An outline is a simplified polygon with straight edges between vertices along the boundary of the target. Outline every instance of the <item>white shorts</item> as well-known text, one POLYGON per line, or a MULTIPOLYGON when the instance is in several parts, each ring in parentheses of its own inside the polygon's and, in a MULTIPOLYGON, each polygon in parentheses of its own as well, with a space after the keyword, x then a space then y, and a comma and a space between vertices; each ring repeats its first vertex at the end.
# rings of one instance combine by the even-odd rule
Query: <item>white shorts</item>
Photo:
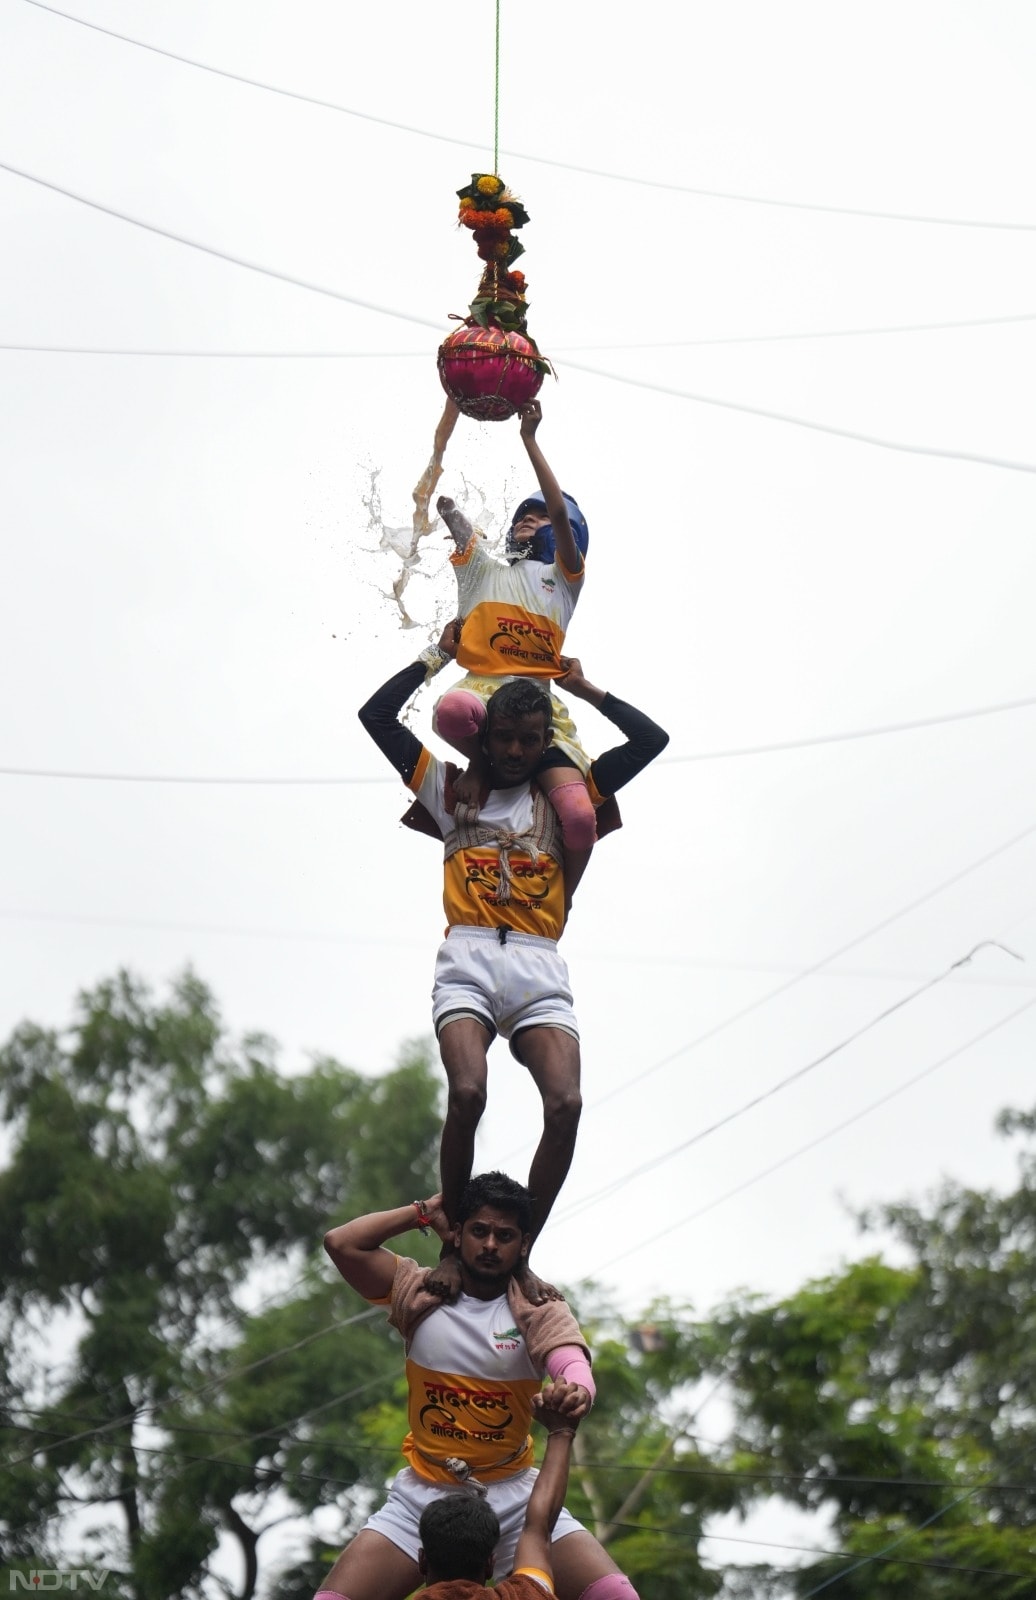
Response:
POLYGON ((557 1028, 579 1038, 566 964, 552 939, 506 930, 506 942, 501 942, 497 928, 453 926, 437 954, 433 992, 433 1022, 437 1035, 444 1023, 461 1016, 473 1016, 494 1035, 498 1032, 507 1040, 527 1027, 542 1026, 557 1028))
MULTIPOLYGON (((459 1485, 431 1482, 407 1467, 396 1475, 384 1505, 369 1518, 364 1526, 385 1536, 416 1562, 420 1546, 419 1529, 420 1516, 427 1505, 445 1493, 475 1493, 459 1485)), ((501 1529, 501 1538, 496 1550, 494 1578, 505 1576, 512 1570, 518 1540, 524 1526, 525 1514, 538 1469, 530 1468, 511 1477, 487 1484, 487 1501, 497 1515, 501 1529)), ((551 1537, 553 1543, 573 1532, 584 1531, 583 1525, 562 1508, 551 1537)))

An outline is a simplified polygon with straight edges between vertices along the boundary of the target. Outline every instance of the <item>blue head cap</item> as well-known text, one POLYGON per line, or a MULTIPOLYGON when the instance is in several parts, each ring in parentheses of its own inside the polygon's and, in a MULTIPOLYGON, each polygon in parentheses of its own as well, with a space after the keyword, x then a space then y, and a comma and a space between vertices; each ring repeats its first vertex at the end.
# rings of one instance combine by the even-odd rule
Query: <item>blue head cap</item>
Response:
MULTIPOLYGON (((538 528, 531 542, 518 546, 513 543, 510 532, 528 511, 537 510, 546 515, 546 504, 542 494, 535 494, 522 501, 513 514, 505 548, 508 561, 527 559, 551 565, 556 559, 555 543, 553 529, 549 521, 538 528)), ((589 536, 586 521, 575 499, 564 492, 563 497, 576 544, 583 556, 587 553, 589 536)))

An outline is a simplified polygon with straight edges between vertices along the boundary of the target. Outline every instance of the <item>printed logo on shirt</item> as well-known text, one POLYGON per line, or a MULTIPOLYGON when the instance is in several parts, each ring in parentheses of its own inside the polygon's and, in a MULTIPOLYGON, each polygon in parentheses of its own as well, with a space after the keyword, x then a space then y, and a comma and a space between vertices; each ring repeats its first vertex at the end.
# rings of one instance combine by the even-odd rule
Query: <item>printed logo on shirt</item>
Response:
POLYGON ((497 1350, 515 1350, 520 1347, 521 1335, 518 1327, 512 1327, 502 1331, 492 1330, 491 1337, 497 1350))
MULTIPOLYGON (((534 864, 529 859, 512 863, 512 903, 527 908, 538 909, 540 903, 546 900, 550 890, 549 876, 552 866, 551 857, 540 856, 534 864)), ((465 891, 468 896, 495 903, 498 895, 501 877, 499 859, 488 861, 482 856, 469 854, 466 850, 463 855, 465 869, 465 891)))
POLYGON ((542 588, 549 591, 553 591, 556 586, 556 580, 553 578, 545 576, 541 578, 541 584, 542 588))
POLYGON ((512 1422, 511 1396, 508 1390, 426 1380, 424 1384, 425 1403, 419 1410, 419 1424, 433 1438, 460 1441, 501 1442, 506 1436, 506 1431, 512 1422))
POLYGON ((499 654, 532 661, 552 661, 556 658, 552 633, 549 628, 539 627, 532 621, 522 617, 498 616, 496 620, 496 631, 491 634, 488 640, 488 647, 499 654))

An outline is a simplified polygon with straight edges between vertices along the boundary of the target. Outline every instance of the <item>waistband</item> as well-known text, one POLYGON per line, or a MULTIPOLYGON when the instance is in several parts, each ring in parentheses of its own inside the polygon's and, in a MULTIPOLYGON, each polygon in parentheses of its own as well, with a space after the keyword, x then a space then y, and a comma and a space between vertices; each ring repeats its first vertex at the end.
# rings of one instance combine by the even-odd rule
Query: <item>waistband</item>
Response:
POLYGON ((476 925, 450 925, 447 930, 446 939, 465 938, 493 940, 501 944, 517 943, 545 949, 551 951, 557 951, 557 941, 546 937, 517 931, 505 926, 491 927, 476 925))

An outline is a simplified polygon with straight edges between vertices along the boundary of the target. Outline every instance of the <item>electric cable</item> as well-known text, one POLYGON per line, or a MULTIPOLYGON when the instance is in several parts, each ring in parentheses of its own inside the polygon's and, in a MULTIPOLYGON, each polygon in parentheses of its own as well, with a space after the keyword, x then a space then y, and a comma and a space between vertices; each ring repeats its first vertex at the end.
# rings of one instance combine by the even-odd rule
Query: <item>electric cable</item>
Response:
MULTIPOLYGON (((613 1194, 648 1171, 652 1172, 785 1090, 849 1047, 890 1017, 947 979, 956 969, 969 963, 980 949, 995 947, 1019 960, 1024 959, 993 940, 984 940, 944 970, 880 1011, 843 1038, 804 1065, 776 1081, 741 1105, 698 1131, 660 1155, 656 1155, 564 1209, 557 1220, 563 1222, 574 1219, 586 1209, 613 1194)), ((1025 1005, 1036 1004, 1035 997, 1025 1005)))
MULTIPOLYGON (((865 1556, 821 1582, 802 1596, 800 1600, 811 1600, 836 1582, 874 1561, 883 1560, 895 1549, 980 1491, 972 1489, 966 1491, 945 1506, 935 1512, 915 1527, 906 1530, 875 1553, 865 1556)), ((1035 1447, 1030 1446, 1013 1459, 1017 1462, 1032 1454, 1035 1447)))
POLYGON ((558 365, 600 378, 668 396, 810 430, 899 453, 950 460, 1026 473, 1036 473, 1036 464, 977 452, 914 444, 893 440, 776 410, 723 399, 643 379, 637 379, 569 360, 558 365))
MULTIPOLYGON (((250 927, 236 925, 45 911, 0 907, 0 921, 127 929, 133 931, 258 939, 292 943, 311 943, 342 947, 426 950, 427 940, 368 936, 327 930, 250 927)), ((581 964, 622 960, 625 964, 644 964, 657 970, 660 962, 680 969, 748 973, 783 973, 798 977, 808 970, 791 963, 766 962, 692 956, 671 957, 596 948, 580 951, 581 964)), ((808 975, 840 980, 898 983, 922 981, 926 975, 915 971, 875 968, 829 967, 808 975)), ((1036 978, 1013 978, 961 972, 955 977, 965 987, 1020 989, 1036 989, 1036 978)), ((1019 921, 1026 920, 1035 913, 1028 911, 1019 921)))
MULTIPOLYGON (((796 201, 686 185, 618 173, 504 148, 503 154, 540 165, 615 182, 696 196, 701 198, 850 217, 943 226, 1025 232, 1036 231, 1036 223, 996 221, 915 214, 796 201)), ((205 63, 119 32, 37 0, 25 0, 29 5, 65 20, 174 61, 244 85, 389 128, 468 149, 482 148, 480 141, 455 137, 365 112, 329 100, 288 89, 205 63)))
POLYGON ((649 1066, 592 1103, 587 1109, 594 1110, 639 1084, 654 1073, 682 1055, 698 1048, 740 1020, 828 966, 834 961, 956 885, 975 872, 1036 834, 1036 824, 1032 824, 961 869, 839 947, 821 960, 803 969, 790 979, 765 993, 649 1066))
MULTIPOLYGON (((370 1319, 379 1314, 381 1307, 371 1307, 344 1320, 334 1320, 317 1331, 245 1365, 231 1369, 193 1389, 180 1391, 160 1401, 147 1403, 106 1422, 64 1438, 53 1449, 63 1448, 89 1438, 113 1431, 146 1415, 152 1417, 185 1400, 197 1398, 223 1386, 234 1379, 260 1369, 282 1356, 303 1348, 328 1334, 370 1319)), ((34 1451, 5 1463, 8 1470, 32 1459, 34 1451)))
POLYGON ((894 1099, 1004 1027, 1036 1005, 1035 998, 1030 1000, 901 1084, 790 1153, 663 1229, 594 1269, 594 1274, 604 1271, 682 1227, 700 1218, 820 1145, 894 1099))
MULTIPOLYGON (((1003 702, 898 722, 786 740, 662 756, 652 763, 650 771, 663 766, 728 760, 795 751, 839 743, 854 742, 988 717, 1036 707, 1036 695, 1003 702)), ((247 776, 144 773, 0 766, 0 777, 176 785, 314 787, 399 784, 399 775, 300 777, 247 776)))
MULTIPOLYGON (((634 350, 675 349, 864 337, 878 337, 998 326, 1036 321, 1036 312, 902 325, 750 335, 740 335, 661 341, 643 341, 551 346, 557 354, 595 350, 634 350)), ((51 354, 124 357, 215 359, 289 359, 302 360, 325 359, 428 359, 428 350, 246 350, 142 348, 0 343, 0 351, 51 354)))
MULTIPOLYGON (((1004 470, 1036 474, 1036 464, 974 452, 901 442, 778 411, 633 378, 569 360, 569 369, 643 390, 806 429, 861 444, 922 457, 964 462, 1004 470)), ((442 331, 442 322, 371 302, 256 262, 167 229, 90 198, 5 161, 0 161, 0 169, 111 217, 255 273, 364 309, 442 331)), ((25 0, 34 5, 39 0, 25 0)))
POLYGON ((353 296, 336 289, 249 260, 245 258, 136 217, 104 203, 85 196, 5 161, 0 161, 0 169, 92 209, 175 243, 185 246, 255 273, 359 308, 442 331, 442 320, 433 320, 414 313, 404 312, 353 296))
MULTIPOLYGON (((827 1485, 922 1489, 952 1489, 973 1488, 984 1492, 1033 1494, 1033 1485, 1028 1482, 1002 1482, 979 1480, 954 1480, 832 1474, 818 1475, 785 1471, 743 1471, 717 1464, 707 1467, 581 1459, 578 1466, 602 1473, 696 1478, 722 1478, 740 1482, 791 1482, 823 1490, 827 1485)), ((250 1435, 238 1429, 162 1423, 162 1431, 171 1435, 201 1435, 251 1443, 268 1434, 292 1429, 299 1422, 354 1397, 366 1387, 400 1377, 400 1372, 384 1376, 281 1424, 250 1435)), ((364 1444, 353 1444, 356 1453, 376 1455, 398 1455, 398 1446, 364 1444)), ((48 1416, 49 1412, 23 1407, 9 1406, 2 1408, 7 1415, 48 1416)), ((321 1474, 298 1474, 314 1480, 338 1485, 347 1481, 321 1474)), ((0 1424, 6 1431, 31 1433, 35 1429, 29 1424, 0 1424)), ((134 1446, 150 1453, 173 1453, 167 1448, 142 1446, 134 1446)), ((64 1420, 92 1420, 84 1415, 64 1413, 64 1420)), ((58 1433, 56 1429, 38 1429, 41 1434, 58 1433)))

